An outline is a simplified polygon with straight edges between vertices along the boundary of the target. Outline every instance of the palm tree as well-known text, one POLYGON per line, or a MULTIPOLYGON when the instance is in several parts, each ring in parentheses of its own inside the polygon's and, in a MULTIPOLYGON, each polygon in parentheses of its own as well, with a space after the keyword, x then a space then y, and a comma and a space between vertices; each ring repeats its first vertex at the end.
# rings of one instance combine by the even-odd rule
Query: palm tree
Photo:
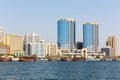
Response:
POLYGON ((50 57, 49 53, 48 55, 47 53, 45 56, 46 59, 49 59, 50 57))
POLYGON ((36 58, 37 56, 37 54, 34 54, 31 56, 36 58))

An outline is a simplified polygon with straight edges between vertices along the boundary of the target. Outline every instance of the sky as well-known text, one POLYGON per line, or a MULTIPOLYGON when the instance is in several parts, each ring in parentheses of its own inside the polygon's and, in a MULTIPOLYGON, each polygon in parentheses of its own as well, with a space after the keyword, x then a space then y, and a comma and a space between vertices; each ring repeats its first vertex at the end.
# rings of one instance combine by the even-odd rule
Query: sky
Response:
POLYGON ((99 23, 99 40, 100 48, 105 46, 106 37, 114 35, 118 36, 118 43, 119 53, 120 51, 120 43, 119 45, 120 37, 120 0, 0 0, 0 26, 4 28, 5 34, 11 33, 21 35, 23 35, 34 32, 40 35, 41 40, 45 40, 47 42, 57 43, 57 19, 60 18, 74 18, 76 21, 76 41, 83 41, 83 23, 86 22, 92 22, 94 21, 99 23))

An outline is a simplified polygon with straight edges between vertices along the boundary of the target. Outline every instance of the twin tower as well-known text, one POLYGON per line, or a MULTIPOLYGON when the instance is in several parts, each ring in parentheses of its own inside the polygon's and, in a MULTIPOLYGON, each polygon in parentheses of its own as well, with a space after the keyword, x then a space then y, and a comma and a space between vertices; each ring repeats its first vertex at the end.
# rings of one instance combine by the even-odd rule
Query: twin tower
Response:
MULTIPOLYGON (((75 48, 76 38, 76 23, 75 19, 69 18, 60 18, 59 20, 58 18, 57 25, 57 41, 59 49, 64 50, 68 50, 69 52, 73 52, 75 48)), ((98 27, 99 25, 95 22, 86 22, 88 23, 84 23, 83 26, 83 48, 86 48, 88 52, 98 52, 99 48, 99 27, 98 27)))

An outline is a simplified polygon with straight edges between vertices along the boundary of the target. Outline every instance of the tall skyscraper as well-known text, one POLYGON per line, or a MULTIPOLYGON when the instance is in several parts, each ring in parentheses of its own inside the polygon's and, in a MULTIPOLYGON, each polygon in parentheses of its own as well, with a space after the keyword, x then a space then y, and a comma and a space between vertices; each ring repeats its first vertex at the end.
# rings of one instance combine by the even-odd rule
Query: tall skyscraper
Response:
POLYGON ((89 53, 90 52, 98 52, 99 50, 99 29, 98 25, 99 27, 98 23, 94 22, 86 22, 88 23, 84 23, 83 26, 83 47, 87 49, 89 53))
POLYGON ((0 43, 3 42, 4 38, 4 30, 1 26, 0 28, 0 43))
POLYGON ((107 46, 111 46, 109 47, 113 48, 115 58, 116 57, 118 56, 118 50, 117 52, 118 48, 118 45, 117 47, 118 41, 117 43, 118 39, 117 36, 110 36, 107 38, 106 45, 107 46))
POLYGON ((58 18, 57 25, 58 23, 57 27, 58 26, 57 30, 58 28, 57 32, 58 30, 57 36, 57 40, 59 49, 68 49, 71 53, 75 47, 75 25, 76 21, 74 19, 70 18, 60 18, 59 20, 58 18))

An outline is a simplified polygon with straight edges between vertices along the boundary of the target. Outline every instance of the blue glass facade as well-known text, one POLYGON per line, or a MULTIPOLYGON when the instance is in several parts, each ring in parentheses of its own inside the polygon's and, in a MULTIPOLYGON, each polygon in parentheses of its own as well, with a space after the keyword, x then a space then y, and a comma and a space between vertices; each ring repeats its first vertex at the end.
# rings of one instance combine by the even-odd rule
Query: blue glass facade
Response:
POLYGON ((68 44, 68 30, 69 32, 68 25, 68 21, 63 20, 59 20, 61 21, 58 21, 58 45, 60 48, 63 44, 64 45, 68 44))
POLYGON ((83 46, 85 49, 86 47, 88 51, 91 52, 98 52, 99 40, 98 28, 98 24, 94 23, 87 23, 83 24, 83 46))
POLYGON ((59 19, 58 22, 58 29, 57 27, 58 31, 57 29, 58 33, 57 35, 58 39, 58 47, 64 49, 69 49, 70 51, 74 51, 73 50, 75 46, 75 20, 71 19, 59 19))

